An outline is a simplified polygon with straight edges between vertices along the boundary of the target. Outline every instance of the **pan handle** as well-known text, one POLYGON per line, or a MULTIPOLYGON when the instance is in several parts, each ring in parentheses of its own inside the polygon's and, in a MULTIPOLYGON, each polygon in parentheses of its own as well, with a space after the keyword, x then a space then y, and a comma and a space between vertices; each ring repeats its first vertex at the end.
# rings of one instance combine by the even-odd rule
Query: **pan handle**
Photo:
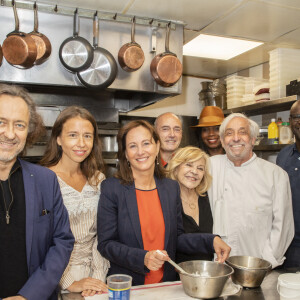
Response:
POLYGON ((166 33, 165 48, 165 52, 169 53, 170 52, 169 47, 169 42, 170 30, 171 22, 168 22, 167 26, 166 27, 166 33))
POLYGON ((19 31, 19 20, 16 8, 16 4, 14 0, 12 0, 12 5, 14 14, 15 22, 15 32, 18 33, 19 31))
POLYGON ((34 13, 34 28, 33 32, 38 33, 38 20, 37 5, 35 0, 33 7, 34 13))
POLYGON ((98 41, 99 31, 99 27, 98 12, 96 11, 94 15, 93 22, 93 45, 96 49, 98 46, 98 41))
POLYGON ((79 21, 78 12, 78 8, 76 8, 75 12, 74 10, 73 26, 73 35, 74 37, 78 37, 79 29, 79 21))
POLYGON ((135 40, 135 15, 132 19, 131 35, 131 43, 136 43, 135 40))

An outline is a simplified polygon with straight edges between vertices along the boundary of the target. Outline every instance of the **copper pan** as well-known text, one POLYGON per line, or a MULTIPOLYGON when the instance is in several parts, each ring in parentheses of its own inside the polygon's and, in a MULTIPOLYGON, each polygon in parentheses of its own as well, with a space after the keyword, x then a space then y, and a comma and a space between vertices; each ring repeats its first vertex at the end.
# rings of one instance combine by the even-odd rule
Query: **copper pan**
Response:
POLYGON ((1 66, 3 58, 2 48, 0 44, 0 66, 1 66))
POLYGON ((121 47, 118 53, 118 61, 122 69, 123 69, 128 72, 132 72, 137 70, 143 65, 145 57, 144 58, 144 53, 141 47, 138 43, 135 42, 135 17, 132 18, 131 38, 131 42, 126 44, 121 47))
POLYGON ((173 85, 181 78, 182 74, 182 65, 180 61, 177 57, 176 54, 169 51, 169 45, 170 23, 168 23, 166 33, 165 48, 165 52, 155 56, 152 61, 150 67, 151 74, 155 81, 160 85, 164 87, 168 87, 173 85))
POLYGON ((48 38, 43 34, 38 31, 38 19, 37 6, 35 1, 33 8, 34 8, 34 30, 27 35, 31 36, 35 43, 37 48, 37 57, 34 64, 38 65, 41 64, 46 61, 49 57, 52 49, 51 44, 48 38))
POLYGON ((2 47, 3 55, 8 62, 12 65, 17 66, 24 68, 28 68, 32 67, 36 59, 37 55, 37 48, 35 43, 33 39, 27 34, 19 31, 19 21, 16 9, 15 1, 13 0, 12 5, 14 13, 15 21, 15 30, 7 35, 7 37, 4 41, 2 47))

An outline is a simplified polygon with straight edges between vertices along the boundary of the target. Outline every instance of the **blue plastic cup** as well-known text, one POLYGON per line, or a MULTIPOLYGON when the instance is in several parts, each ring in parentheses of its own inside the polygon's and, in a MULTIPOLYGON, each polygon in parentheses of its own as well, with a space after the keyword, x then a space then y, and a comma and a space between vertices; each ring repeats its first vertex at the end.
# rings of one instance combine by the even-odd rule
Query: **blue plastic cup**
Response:
POLYGON ((107 277, 108 292, 109 296, 109 300, 129 300, 130 298, 130 291, 132 283, 132 277, 128 275, 120 274, 115 274, 107 277))

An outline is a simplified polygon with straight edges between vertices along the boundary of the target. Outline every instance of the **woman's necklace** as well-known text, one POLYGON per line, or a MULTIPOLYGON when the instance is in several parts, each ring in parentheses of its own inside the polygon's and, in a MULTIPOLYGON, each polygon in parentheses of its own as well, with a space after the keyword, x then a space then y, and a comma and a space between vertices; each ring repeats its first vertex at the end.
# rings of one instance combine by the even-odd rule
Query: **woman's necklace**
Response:
POLYGON ((196 209, 197 205, 195 203, 186 201, 182 198, 182 201, 187 204, 190 208, 191 209, 193 210, 196 209))

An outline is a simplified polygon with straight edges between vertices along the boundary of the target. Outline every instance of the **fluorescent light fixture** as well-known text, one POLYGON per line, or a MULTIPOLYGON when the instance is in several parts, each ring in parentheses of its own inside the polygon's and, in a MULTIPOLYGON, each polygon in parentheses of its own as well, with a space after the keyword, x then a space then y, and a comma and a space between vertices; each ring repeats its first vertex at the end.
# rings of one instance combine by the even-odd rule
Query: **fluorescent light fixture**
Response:
POLYGON ((191 56, 209 58, 215 59, 228 60, 263 44, 262 42, 256 42, 244 40, 208 35, 201 34, 183 46, 183 55, 187 56, 191 56))

